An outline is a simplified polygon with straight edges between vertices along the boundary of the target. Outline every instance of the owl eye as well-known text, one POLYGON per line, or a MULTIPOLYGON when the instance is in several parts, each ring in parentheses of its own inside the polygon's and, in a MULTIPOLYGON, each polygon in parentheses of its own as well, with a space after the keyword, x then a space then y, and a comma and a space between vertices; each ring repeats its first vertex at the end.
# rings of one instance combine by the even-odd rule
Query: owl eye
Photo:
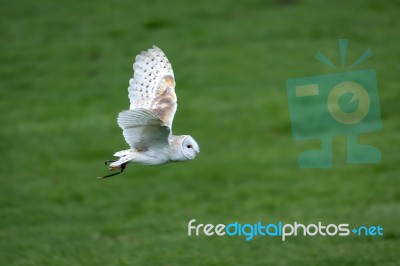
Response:
POLYGON ((192 145, 187 145, 187 148, 191 149, 192 147, 192 145))

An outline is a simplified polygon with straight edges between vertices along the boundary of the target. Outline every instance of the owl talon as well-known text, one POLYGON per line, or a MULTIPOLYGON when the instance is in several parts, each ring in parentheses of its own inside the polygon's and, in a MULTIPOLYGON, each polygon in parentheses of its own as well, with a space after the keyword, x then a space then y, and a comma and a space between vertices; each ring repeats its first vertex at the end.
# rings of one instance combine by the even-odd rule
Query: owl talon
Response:
POLYGON ((122 173, 126 167, 126 163, 124 163, 116 166, 111 166, 110 164, 109 170, 111 171, 119 169, 120 169, 122 173))
POLYGON ((101 179, 106 178, 120 174, 124 171, 126 167, 126 163, 124 164, 119 165, 121 166, 115 167, 111 167, 108 169, 112 171, 115 170, 120 169, 120 171, 115 173, 110 174, 105 176, 97 177, 97 178, 101 179))

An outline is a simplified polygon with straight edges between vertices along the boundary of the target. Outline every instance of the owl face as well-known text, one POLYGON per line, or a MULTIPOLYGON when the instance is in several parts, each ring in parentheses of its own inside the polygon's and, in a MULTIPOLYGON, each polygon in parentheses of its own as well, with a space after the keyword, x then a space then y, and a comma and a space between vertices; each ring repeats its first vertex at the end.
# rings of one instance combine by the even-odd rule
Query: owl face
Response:
POLYGON ((186 136, 183 141, 182 144, 182 151, 185 157, 190 160, 193 160, 200 151, 199 147, 196 141, 190 136, 186 136))

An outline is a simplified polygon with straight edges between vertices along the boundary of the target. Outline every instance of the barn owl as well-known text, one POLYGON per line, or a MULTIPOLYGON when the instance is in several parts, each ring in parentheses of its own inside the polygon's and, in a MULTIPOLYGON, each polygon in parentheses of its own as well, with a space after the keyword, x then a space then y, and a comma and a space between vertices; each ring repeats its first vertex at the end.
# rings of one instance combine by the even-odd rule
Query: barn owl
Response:
POLYGON ((177 98, 175 92, 175 83, 174 74, 171 65, 163 51, 154 45, 153 48, 143 52, 137 56, 133 65, 134 75, 129 81, 128 94, 130 102, 130 110, 121 111, 118 116, 117 121, 119 126, 123 131, 123 135, 130 148, 125 150, 119 151, 113 155, 119 159, 115 160, 106 161, 106 164, 110 163, 109 170, 121 170, 118 172, 98 178, 103 178, 122 173, 128 163, 135 163, 147 165, 157 165, 174 162, 193 160, 200 151, 199 146, 195 140, 189 135, 172 136, 172 126, 173 120, 177 107, 177 98))

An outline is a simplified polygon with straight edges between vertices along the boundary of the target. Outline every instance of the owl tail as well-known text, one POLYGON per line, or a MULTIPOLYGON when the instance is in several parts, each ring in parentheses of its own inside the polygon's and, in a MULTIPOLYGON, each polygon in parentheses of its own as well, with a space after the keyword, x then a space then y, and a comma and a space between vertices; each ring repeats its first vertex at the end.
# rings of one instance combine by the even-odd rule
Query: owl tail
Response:
POLYGON ((123 157, 130 154, 131 152, 132 154, 132 150, 130 149, 125 149, 127 150, 122 150, 115 153, 114 154, 113 156, 118 157, 123 157))

